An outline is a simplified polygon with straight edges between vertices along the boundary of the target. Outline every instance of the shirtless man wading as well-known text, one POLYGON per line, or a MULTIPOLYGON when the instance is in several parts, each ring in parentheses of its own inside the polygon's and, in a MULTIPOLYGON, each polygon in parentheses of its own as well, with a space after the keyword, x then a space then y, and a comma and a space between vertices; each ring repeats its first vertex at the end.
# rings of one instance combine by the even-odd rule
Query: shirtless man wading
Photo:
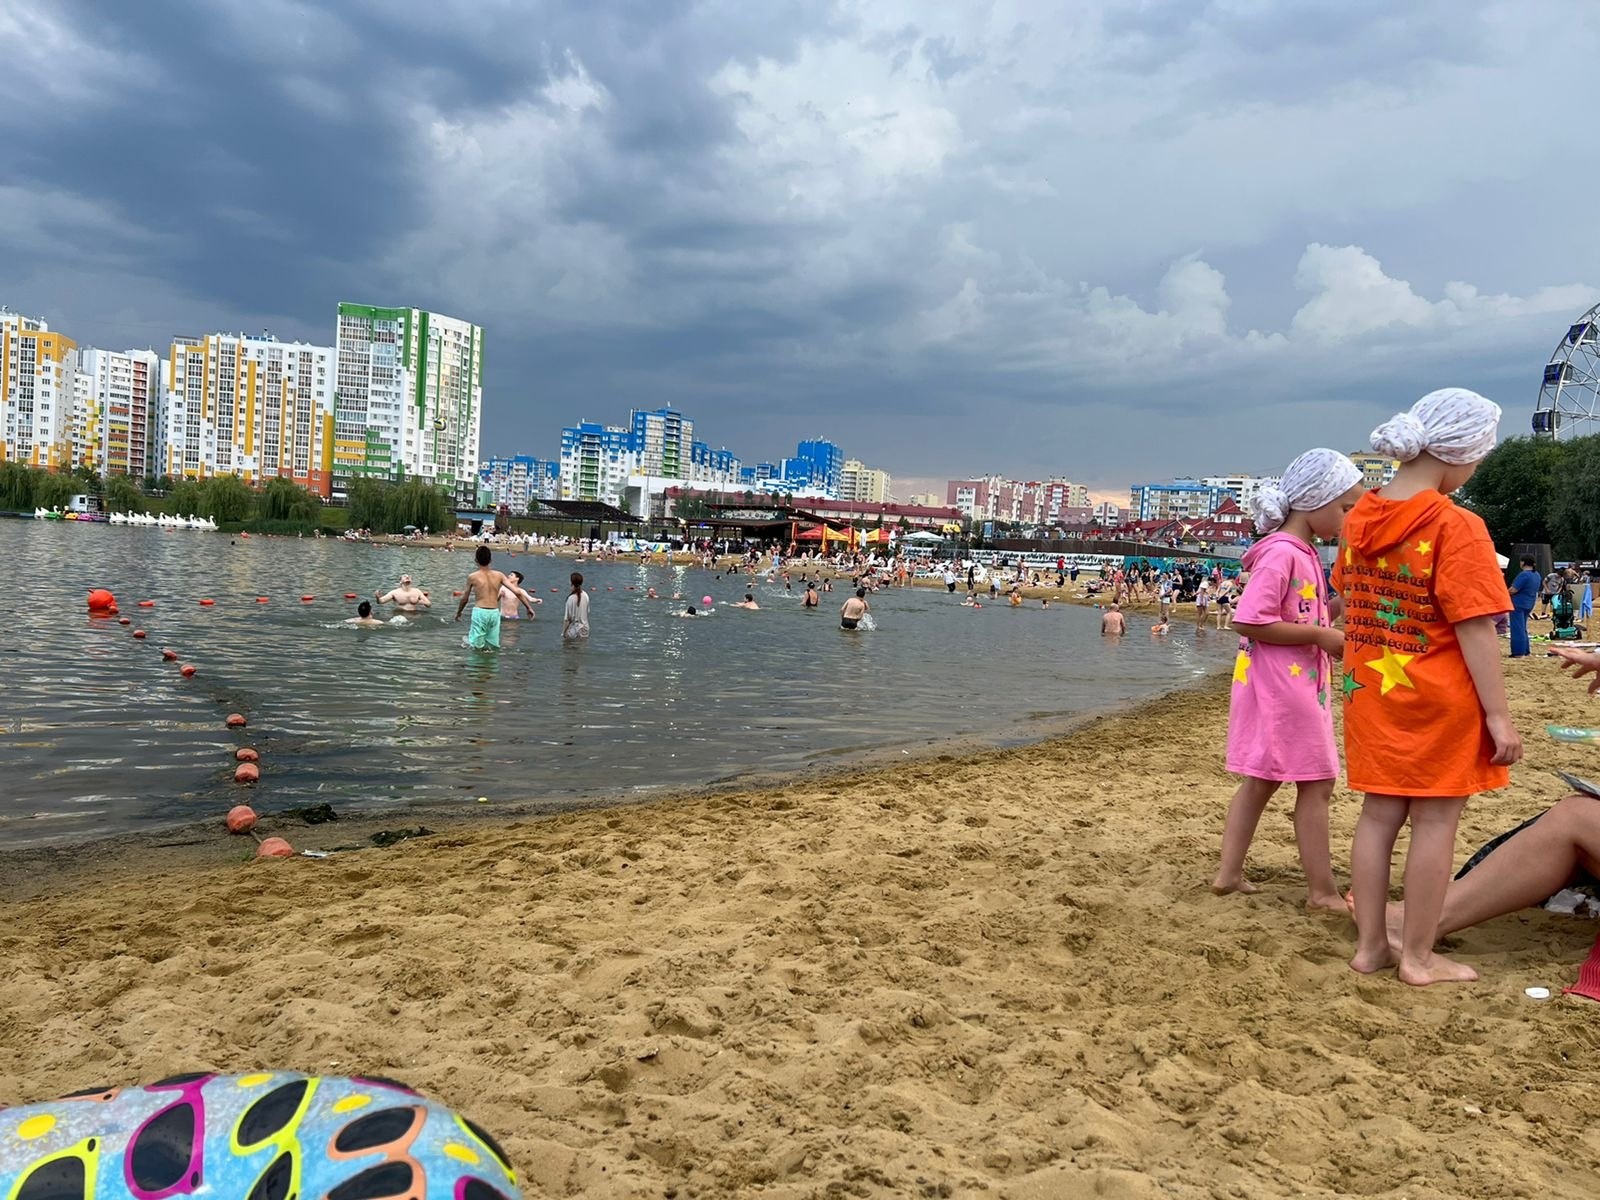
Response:
POLYGON ((460 620, 469 600, 474 602, 470 628, 466 643, 469 647, 479 649, 500 647, 500 624, 499 597, 507 578, 502 573, 490 568, 491 552, 487 546, 480 546, 474 555, 478 568, 469 575, 466 589, 458 606, 456 621, 460 620))
POLYGON ((396 588, 385 594, 374 593, 374 598, 378 604, 393 603, 401 613, 414 613, 421 609, 431 608, 431 602, 425 593, 413 585, 412 575, 403 574, 396 588))
POLYGON ((858 588, 854 595, 846 600, 841 608, 841 628, 848 630, 854 630, 858 628, 862 617, 868 612, 870 607, 865 598, 866 594, 866 588, 858 588))

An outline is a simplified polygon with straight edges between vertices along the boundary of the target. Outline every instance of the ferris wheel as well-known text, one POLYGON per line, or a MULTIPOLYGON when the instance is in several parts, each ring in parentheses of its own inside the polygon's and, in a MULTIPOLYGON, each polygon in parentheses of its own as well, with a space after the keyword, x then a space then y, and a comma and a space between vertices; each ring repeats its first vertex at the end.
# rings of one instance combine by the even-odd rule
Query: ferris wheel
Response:
POLYGON ((1600 303, 1571 325, 1544 367, 1542 383, 1532 422, 1534 434, 1557 439, 1600 432, 1600 303))

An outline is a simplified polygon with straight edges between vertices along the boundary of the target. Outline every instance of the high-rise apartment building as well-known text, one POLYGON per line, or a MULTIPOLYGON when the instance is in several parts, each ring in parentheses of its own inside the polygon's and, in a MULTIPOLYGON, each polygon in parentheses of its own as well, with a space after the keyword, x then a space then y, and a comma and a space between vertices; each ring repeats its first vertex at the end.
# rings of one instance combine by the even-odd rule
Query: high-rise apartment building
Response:
POLYGON ((91 467, 105 476, 125 475, 137 478, 161 472, 151 471, 151 450, 162 406, 162 369, 160 357, 152 350, 110 351, 89 347, 77 353, 76 392, 73 421, 73 465, 91 467))
POLYGON ((693 423, 676 410, 665 408, 650 412, 634 410, 631 415, 632 448, 638 453, 638 471, 645 475, 676 479, 689 479, 694 456, 693 423))
POLYGON ((828 440, 819 438, 799 441, 795 457, 806 467, 789 466, 791 460, 785 460, 784 478, 820 489, 829 495, 838 495, 845 459, 843 451, 838 445, 828 440))
POLYGON ((564 500, 588 500, 620 506, 628 477, 638 473, 639 456, 634 446, 632 431, 619 426, 605 426, 589 421, 563 430, 559 473, 560 498, 564 500))
POLYGON ((559 499, 559 462, 525 455, 485 459, 479 470, 479 503, 507 506, 514 515, 527 512, 532 500, 559 499))
POLYGON ((72 465, 71 426, 75 396, 75 341, 58 332, 50 332, 47 322, 0 308, 0 460, 15 461, 38 467, 63 468, 72 465))
POLYGON ((1211 516, 1230 493, 1225 489, 1208 485, 1193 479, 1180 479, 1169 483, 1151 483, 1136 485, 1130 489, 1130 512, 1132 520, 1145 521, 1192 520, 1211 516))
POLYGON ((846 458, 841 469, 838 499, 864 503, 890 503, 891 478, 888 472, 868 467, 859 460, 846 458))
POLYGON ((333 348, 300 343, 281 343, 270 335, 213 334, 175 340, 171 347, 154 464, 149 473, 180 479, 234 474, 256 487, 275 477, 289 478, 325 498, 330 497, 334 463, 333 348))
POLYGON ((482 403, 482 328, 467 321, 423 310, 339 303, 336 334, 337 372, 334 394, 334 490, 342 494, 352 480, 363 477, 391 480, 419 476, 442 487, 458 505, 475 503, 478 478, 482 403))

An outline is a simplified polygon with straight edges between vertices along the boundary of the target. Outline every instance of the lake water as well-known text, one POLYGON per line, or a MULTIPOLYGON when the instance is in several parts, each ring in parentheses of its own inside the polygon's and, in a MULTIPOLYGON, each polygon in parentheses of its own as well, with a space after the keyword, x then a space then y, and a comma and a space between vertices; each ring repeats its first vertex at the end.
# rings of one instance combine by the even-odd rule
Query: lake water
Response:
POLYGON ((590 642, 564 646, 558 632, 571 559, 497 553, 496 566, 525 571, 529 590, 545 599, 535 622, 506 623, 500 653, 464 650, 451 595, 473 566, 470 553, 300 540, 45 522, 0 520, 0 555, 11 581, 0 630, 0 848, 211 818, 244 794, 232 781, 234 748, 247 743, 263 751, 263 778, 247 797, 262 812, 326 801, 343 810, 474 804, 478 796, 560 805, 602 795, 649 793, 826 765, 962 738, 1004 745, 1039 738, 1088 713, 1185 685, 1229 660, 1235 639, 1178 625, 1170 639, 1151 639, 1143 622, 1122 642, 1100 637, 1098 612, 1072 606, 967 609, 940 589, 889 590, 871 597, 877 629, 846 634, 838 628, 844 584, 809 612, 781 584, 757 588, 762 611, 728 609, 747 585, 697 568, 583 563, 593 593, 590 642), (355 603, 342 595, 390 588, 404 571, 431 593, 437 610, 407 628, 351 629, 355 603), (106 586, 147 640, 133 639, 130 626, 87 617, 85 595, 106 586), (719 601, 713 617, 676 619, 682 603, 642 598, 645 587, 719 601), (170 645, 199 671, 186 681, 160 651, 170 645), (228 711, 247 714, 246 734, 223 728, 228 711))

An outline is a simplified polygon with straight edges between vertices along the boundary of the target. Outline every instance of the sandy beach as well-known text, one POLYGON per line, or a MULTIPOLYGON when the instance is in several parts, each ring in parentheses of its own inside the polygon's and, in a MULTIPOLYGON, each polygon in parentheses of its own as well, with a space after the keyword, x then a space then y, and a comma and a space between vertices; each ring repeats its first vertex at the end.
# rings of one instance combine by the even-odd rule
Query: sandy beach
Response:
MULTIPOLYGON (((325 859, 200 865, 176 851, 110 845, 40 884, 8 859, 1 947, 0 1104, 196 1069, 284 1068, 393 1075, 457 1106, 502 1138, 531 1197, 1332 1197, 1560 1197, 1592 1195, 1600 1141, 1591 1116, 1600 1006, 1565 997, 1598 923, 1532 911, 1501 918, 1450 942, 1484 977, 1476 986, 1418 991, 1347 970, 1353 930, 1344 919, 1305 915, 1286 802, 1269 810, 1250 861, 1259 896, 1216 898, 1207 890, 1231 782, 1221 765, 1227 694, 1220 680, 1030 748, 954 756, 784 786, 505 823, 457 823, 426 839, 325 859), (1558 992, 1543 1004, 1522 995, 1536 983, 1558 992)), ((1596 724, 1600 708, 1542 657, 1508 664, 1513 703, 1530 751, 1509 789, 1469 806, 1457 858, 1565 793, 1552 768, 1599 775, 1593 750, 1550 742, 1545 722, 1596 724)), ((1343 879, 1357 801, 1336 794, 1335 859, 1343 879)))

